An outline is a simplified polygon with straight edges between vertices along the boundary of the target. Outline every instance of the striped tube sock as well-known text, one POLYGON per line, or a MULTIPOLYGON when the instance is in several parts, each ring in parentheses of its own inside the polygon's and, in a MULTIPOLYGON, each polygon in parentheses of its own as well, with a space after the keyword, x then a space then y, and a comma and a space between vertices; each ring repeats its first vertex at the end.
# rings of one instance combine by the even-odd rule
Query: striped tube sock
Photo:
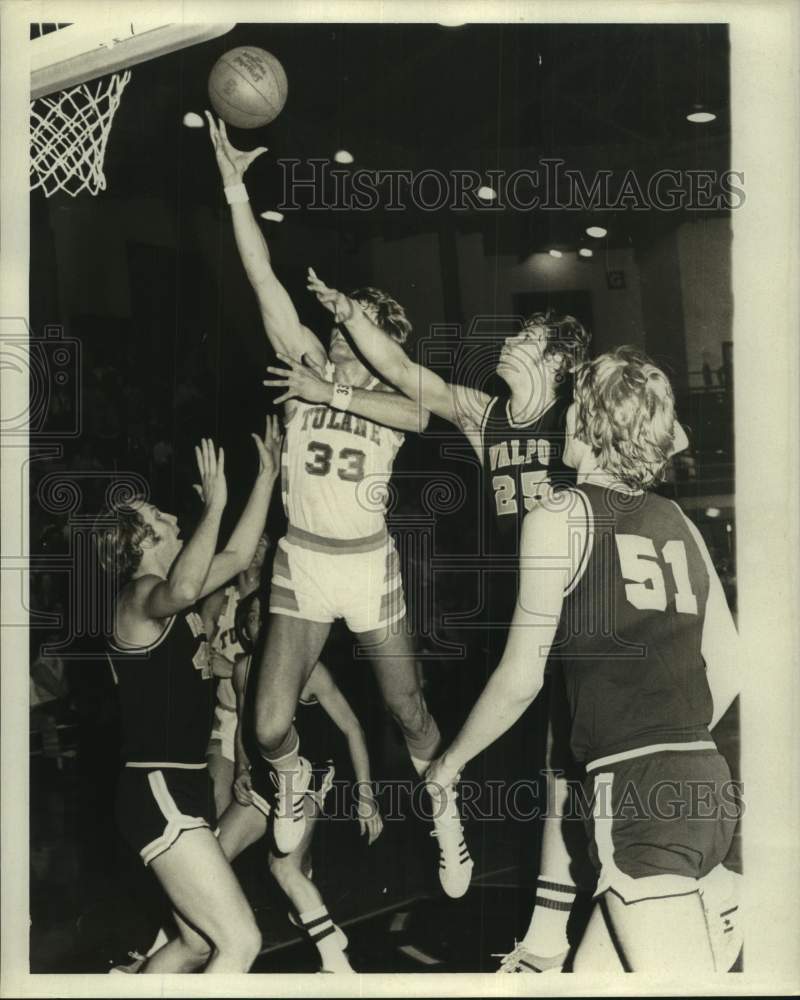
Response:
POLYGON ((299 917, 304 929, 319 952, 321 957, 323 970, 334 972, 347 972, 352 970, 342 946, 342 939, 328 912, 326 907, 322 905, 316 909, 300 913, 299 917))
POLYGON ((294 725, 292 725, 280 745, 271 751, 266 751, 261 747, 261 757, 277 772, 292 772, 298 770, 299 738, 294 725))
POLYGON ((557 955, 568 950, 567 925, 577 889, 573 883, 557 882, 543 875, 537 879, 535 906, 529 927, 521 944, 530 951, 539 956, 546 957, 557 955))

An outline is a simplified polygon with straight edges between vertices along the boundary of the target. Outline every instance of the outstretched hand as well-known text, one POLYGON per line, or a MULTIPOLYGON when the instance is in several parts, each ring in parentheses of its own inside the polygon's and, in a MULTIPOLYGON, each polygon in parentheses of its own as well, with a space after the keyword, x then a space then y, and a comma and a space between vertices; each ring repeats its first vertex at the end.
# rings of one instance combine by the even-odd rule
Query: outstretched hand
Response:
POLYGON ((371 846, 383 831, 383 821, 378 807, 370 790, 359 786, 359 798, 357 806, 358 819, 361 836, 367 835, 367 845, 371 846))
POLYGON ((224 450, 220 448, 217 456, 213 442, 209 439, 202 439, 200 445, 195 447, 195 453, 201 482, 193 486, 207 509, 215 509, 220 511, 224 508, 227 501, 227 488, 224 470, 224 450))
POLYGON ((339 291, 328 287, 319 279, 313 269, 309 267, 307 277, 307 289, 315 294, 319 302, 333 314, 337 323, 346 323, 353 317, 354 303, 345 295, 339 291))
POLYGON ((250 151, 237 150, 228 140, 225 122, 220 118, 216 123, 210 112, 206 110, 205 114, 208 124, 209 134, 223 183, 226 187, 241 182, 246 171, 252 162, 268 150, 262 146, 250 151))
POLYGON ((281 445, 282 437, 279 418, 275 416, 266 416, 265 431, 263 439, 256 434, 252 434, 259 456, 259 476, 265 476, 269 478, 276 478, 279 470, 281 445))
POLYGON ((276 357, 288 367, 282 368, 267 366, 267 372, 279 377, 277 378, 264 380, 262 384, 269 387, 278 387, 286 390, 282 395, 274 400, 274 406, 293 398, 298 398, 311 403, 330 403, 332 394, 332 384, 324 379, 320 369, 313 365, 306 355, 302 361, 297 361, 286 355, 278 352, 276 357))

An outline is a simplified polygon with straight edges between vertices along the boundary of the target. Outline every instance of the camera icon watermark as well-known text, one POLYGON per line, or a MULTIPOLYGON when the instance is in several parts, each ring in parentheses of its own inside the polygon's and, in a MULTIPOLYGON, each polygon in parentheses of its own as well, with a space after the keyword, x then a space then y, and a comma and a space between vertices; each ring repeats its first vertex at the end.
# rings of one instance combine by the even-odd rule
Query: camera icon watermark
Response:
POLYGON ((82 427, 81 394, 82 390, 81 345, 78 339, 66 335, 62 326, 48 324, 40 335, 32 331, 23 317, 1 317, 0 322, 0 368, 3 372, 5 389, 0 417, 0 436, 7 442, 30 439, 73 439, 80 435, 82 427))

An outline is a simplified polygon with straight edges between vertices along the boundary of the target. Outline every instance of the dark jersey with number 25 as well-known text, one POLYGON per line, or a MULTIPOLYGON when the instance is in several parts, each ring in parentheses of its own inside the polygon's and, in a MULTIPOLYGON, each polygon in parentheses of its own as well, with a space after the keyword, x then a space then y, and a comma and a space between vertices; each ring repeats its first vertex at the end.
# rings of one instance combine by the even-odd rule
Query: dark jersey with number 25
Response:
POLYGON ((586 514, 589 526, 588 540, 581 563, 568 587, 553 652, 562 663, 572 720, 571 743, 574 756, 582 762, 652 746, 709 740, 708 726, 713 709, 701 647, 702 633, 709 588, 708 568, 686 518, 675 503, 650 493, 632 495, 588 484, 571 490, 578 515, 586 514))
POLYGON ((511 417, 510 402, 507 398, 495 397, 489 403, 484 415, 481 430, 484 471, 489 509, 486 526, 489 554, 499 556, 517 556, 519 549, 519 537, 524 516, 540 500, 544 483, 570 485, 575 484, 576 472, 564 464, 563 459, 567 411, 572 402, 571 393, 563 393, 536 419, 526 424, 518 424, 511 417))

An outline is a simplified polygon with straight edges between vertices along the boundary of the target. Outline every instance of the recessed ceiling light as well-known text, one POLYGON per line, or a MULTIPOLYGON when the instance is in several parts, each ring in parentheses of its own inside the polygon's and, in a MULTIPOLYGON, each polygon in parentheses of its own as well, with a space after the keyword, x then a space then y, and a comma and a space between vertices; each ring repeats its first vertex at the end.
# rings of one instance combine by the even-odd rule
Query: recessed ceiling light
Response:
POLYGON ((562 258, 562 251, 555 249, 550 249, 548 252, 551 257, 558 258, 562 258))
POLYGON ((588 236, 596 238, 601 238, 606 236, 608 232, 606 228, 599 226, 589 226, 585 231, 588 236))
POLYGON ((497 193, 491 186, 481 186, 477 192, 478 197, 486 201, 494 201, 497 197, 497 193))
POLYGON ((586 247, 581 247, 578 251, 578 255, 585 258, 590 258, 593 256, 593 252, 590 248, 586 247))
POLYGON ((702 124, 711 122, 715 120, 717 116, 711 112, 698 110, 687 114, 686 118, 689 122, 702 124))
POLYGON ((705 510, 705 515, 710 518, 714 519, 720 516, 720 512, 719 508, 714 507, 710 507, 705 510))
POLYGON ((355 161, 353 156, 348 150, 338 150, 333 157, 334 161, 341 164, 351 164, 355 161))

